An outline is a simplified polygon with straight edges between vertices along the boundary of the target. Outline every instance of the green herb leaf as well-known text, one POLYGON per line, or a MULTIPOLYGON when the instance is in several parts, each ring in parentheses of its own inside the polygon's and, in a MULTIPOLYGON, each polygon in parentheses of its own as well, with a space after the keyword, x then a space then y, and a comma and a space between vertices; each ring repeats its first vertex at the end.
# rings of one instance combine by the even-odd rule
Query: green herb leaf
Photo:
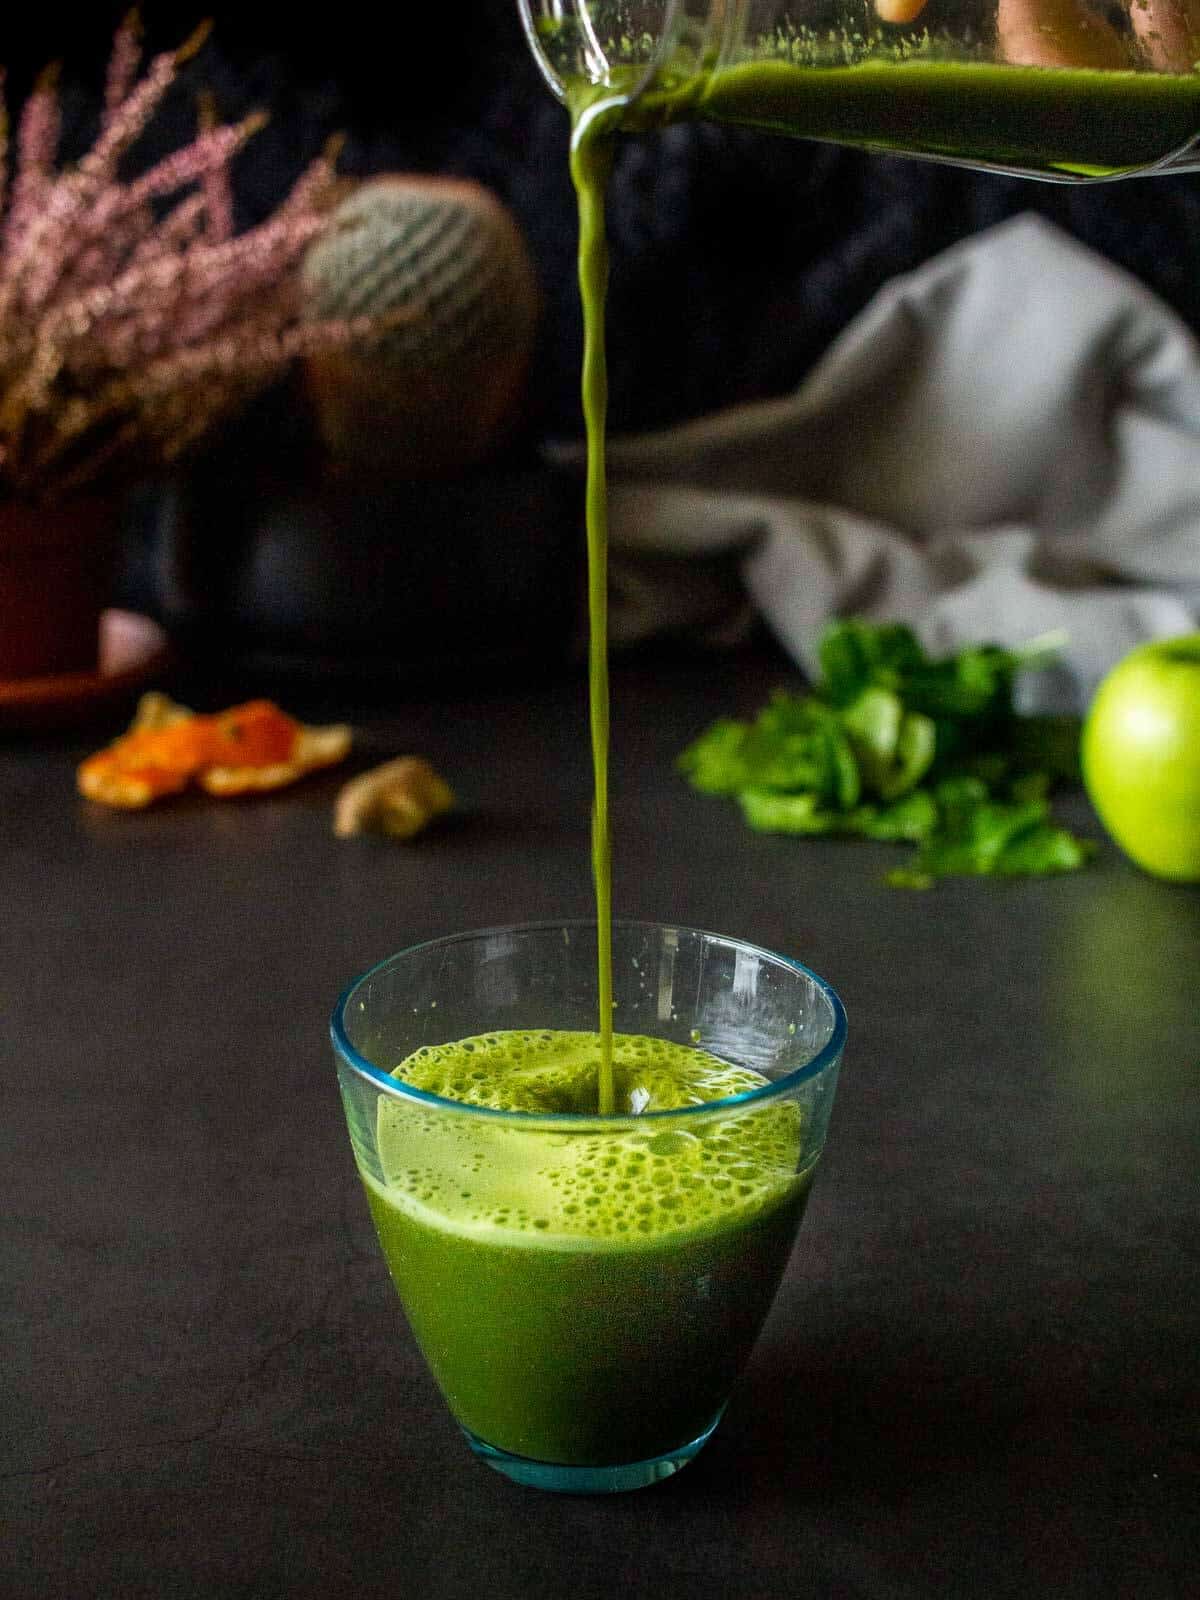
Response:
POLYGON ((816 835, 831 833, 836 819, 833 814, 821 808, 818 796, 811 792, 788 794, 759 789, 746 789, 739 794, 738 801, 747 824, 757 832, 816 835))
POLYGON ((1024 720, 1013 715, 1012 685, 1019 671, 1046 658, 1048 639, 1014 651, 983 644, 938 661, 927 657, 910 628, 895 624, 879 626, 853 620, 831 623, 819 645, 823 679, 813 694, 775 693, 751 723, 722 718, 684 750, 677 763, 697 790, 736 797, 745 820, 756 831, 808 836, 843 835, 918 844, 913 861, 888 875, 894 886, 926 887, 938 876, 1076 871, 1091 855, 1091 848, 1052 823, 1047 798, 1055 777, 1077 775, 1079 723, 1062 719, 1024 720))
POLYGON ((876 788, 895 762, 904 715, 903 703, 895 693, 877 686, 869 686, 842 710, 842 720, 853 740, 863 766, 864 778, 876 788))
POLYGON ((729 719, 721 719, 713 724, 680 754, 676 765, 688 778, 693 787, 705 793, 718 794, 735 794, 747 781, 746 767, 742 752, 748 730, 747 724, 729 719))
POLYGON ((819 643, 818 653, 823 679, 820 692, 832 705, 841 706, 851 703, 864 689, 873 685, 897 689, 925 662, 924 654, 911 629, 899 624, 874 625, 856 620, 843 620, 831 623, 825 630, 819 643))
POLYGON ((932 874, 908 867, 899 867, 891 870, 885 877, 885 881, 889 887, 914 890, 925 890, 933 887, 936 880, 932 874))
POLYGON ((1081 783, 1080 749, 1082 724, 1080 718, 1065 716, 1022 716, 1013 718, 1006 731, 1005 748, 1014 765, 1023 769, 1043 771, 1053 779, 1072 784, 1081 783))
POLYGON ((886 806, 860 808, 858 815, 859 823, 857 831, 867 838, 887 842, 919 842, 929 837, 937 826, 938 810, 933 795, 927 790, 921 788, 886 806))
POLYGON ((932 875, 1026 875, 1075 870, 1084 864, 1091 853, 1089 847, 1052 823, 1046 799, 1037 798, 1003 802, 988 798, 978 779, 940 785, 937 794, 940 810, 940 823, 918 851, 913 869, 932 875))
POLYGON ((1007 845, 994 870, 1005 875, 1044 875, 1079 870, 1095 854, 1095 847, 1091 842, 1078 839, 1067 831, 1047 822, 1033 829, 1007 845))

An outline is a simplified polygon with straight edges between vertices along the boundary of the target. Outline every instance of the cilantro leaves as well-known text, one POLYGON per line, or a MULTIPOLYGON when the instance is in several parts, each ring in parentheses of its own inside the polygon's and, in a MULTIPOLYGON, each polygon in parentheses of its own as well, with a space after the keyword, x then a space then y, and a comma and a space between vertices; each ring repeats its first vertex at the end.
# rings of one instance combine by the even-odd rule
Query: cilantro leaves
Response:
POLYGON ((1076 773, 1078 726, 1061 720, 1017 718, 1012 707, 1012 684, 1019 671, 1046 657, 1044 641, 1014 652, 985 644, 936 661, 927 656, 910 628, 850 620, 829 624, 819 644, 821 680, 812 694, 775 693, 752 722, 719 719, 680 755, 677 765, 698 791, 735 797, 747 824, 756 831, 805 835, 847 835, 917 845, 912 861, 887 876, 896 887, 926 887, 939 876, 1043 874, 1077 870, 1090 856, 1092 847, 1054 824, 1047 799, 1053 780, 1076 773))

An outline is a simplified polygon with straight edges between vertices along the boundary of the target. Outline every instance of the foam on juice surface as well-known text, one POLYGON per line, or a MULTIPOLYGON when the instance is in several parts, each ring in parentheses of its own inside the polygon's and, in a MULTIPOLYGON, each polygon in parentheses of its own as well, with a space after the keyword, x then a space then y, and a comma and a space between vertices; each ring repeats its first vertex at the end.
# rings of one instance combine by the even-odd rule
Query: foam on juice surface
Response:
MULTIPOLYGON (((640 1036, 614 1035, 613 1055, 618 1111, 634 1115, 620 1127, 587 1132, 537 1128, 386 1099, 379 1102, 378 1151, 386 1186, 382 1198, 426 1223, 478 1236, 503 1234, 505 1243, 568 1248, 639 1246, 747 1219, 796 1191, 801 1110, 792 1102, 749 1107, 721 1118, 637 1121, 646 1112, 677 1110, 743 1094, 767 1081, 751 1069, 731 1065, 701 1050, 640 1036)), ((416 1051, 392 1074, 415 1088, 477 1107, 529 1113, 594 1114, 601 1047, 598 1034, 547 1030, 493 1033, 416 1051)))

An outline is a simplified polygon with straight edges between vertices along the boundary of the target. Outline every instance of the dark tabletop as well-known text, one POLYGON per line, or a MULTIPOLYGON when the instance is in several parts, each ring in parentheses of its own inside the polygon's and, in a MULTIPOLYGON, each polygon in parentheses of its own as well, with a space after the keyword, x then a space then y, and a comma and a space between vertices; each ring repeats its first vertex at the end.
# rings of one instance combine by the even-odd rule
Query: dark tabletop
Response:
MULTIPOLYGON (((109 814, 74 797, 73 764, 88 741, 11 737, 0 745, 0 1208, 0 1593, 2 1597, 551 1596, 1053 1596, 1182 1600, 1200 1567, 1197 1302, 1200 1259, 1200 891, 1151 882, 1104 845, 1090 870, 1066 880, 948 882, 925 894, 884 888, 888 847, 759 837, 673 774, 672 757, 712 716, 753 710, 784 669, 755 654, 717 662, 647 662, 617 669, 614 685, 615 903, 622 914, 703 925, 797 955, 836 984, 850 1014, 850 1039, 830 1143, 792 1268, 725 1423, 692 1467, 658 1488, 609 1499, 558 1498, 516 1488, 472 1459, 426 1377, 382 1266, 349 1153, 325 1033, 330 1006, 346 979, 408 942, 470 926, 588 912, 589 769, 579 677, 405 704, 360 722, 359 764, 408 751, 429 755, 460 792, 458 818, 410 845, 332 837, 331 804, 342 774, 239 805, 185 800, 139 815, 109 814)), ((1074 798, 1065 816, 1095 834, 1085 802, 1074 798)))

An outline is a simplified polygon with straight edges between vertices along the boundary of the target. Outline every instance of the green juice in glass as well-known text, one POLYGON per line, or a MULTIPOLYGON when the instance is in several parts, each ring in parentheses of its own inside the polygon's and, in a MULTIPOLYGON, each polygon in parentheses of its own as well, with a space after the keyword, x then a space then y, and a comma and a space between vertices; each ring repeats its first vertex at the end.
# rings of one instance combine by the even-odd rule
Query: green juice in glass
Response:
MULTIPOLYGON (((803 1212, 812 1173, 797 1172, 802 1114, 794 1103, 778 1102, 716 1117, 630 1119, 612 1130, 560 1131, 384 1099, 379 1104, 377 1138, 383 1185, 364 1173, 368 1199, 388 1266, 425 1359, 458 1422, 490 1446, 538 1462, 601 1466, 655 1458, 703 1436, 717 1421, 776 1291, 803 1212)), ((417 1051, 393 1075, 416 1088, 497 1110, 594 1114, 602 1051, 598 1033, 503 1032, 417 1051)), ((610 1054, 618 1111, 652 1113, 723 1099, 762 1085, 763 1077, 692 1048, 617 1033, 610 1054)))

